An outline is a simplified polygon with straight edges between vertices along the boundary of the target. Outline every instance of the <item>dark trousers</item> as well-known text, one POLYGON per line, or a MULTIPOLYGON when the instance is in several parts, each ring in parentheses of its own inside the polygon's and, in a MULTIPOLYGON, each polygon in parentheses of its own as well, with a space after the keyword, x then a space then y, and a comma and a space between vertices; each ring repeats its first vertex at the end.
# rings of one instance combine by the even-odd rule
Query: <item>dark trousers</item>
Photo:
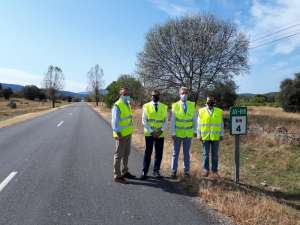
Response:
POLYGON ((151 161, 151 157, 153 149, 153 146, 155 146, 155 153, 154 168, 154 172, 158 171, 160 170, 161 162, 163 154, 164 140, 164 138, 154 138, 151 136, 147 137, 147 135, 145 138, 146 146, 143 163, 143 171, 146 175, 148 172, 151 161))

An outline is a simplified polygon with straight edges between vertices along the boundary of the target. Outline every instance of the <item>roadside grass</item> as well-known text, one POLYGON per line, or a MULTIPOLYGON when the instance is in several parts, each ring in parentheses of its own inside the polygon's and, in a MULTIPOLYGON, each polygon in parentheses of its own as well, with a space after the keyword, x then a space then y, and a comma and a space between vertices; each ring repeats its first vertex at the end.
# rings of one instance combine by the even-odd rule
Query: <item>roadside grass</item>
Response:
MULTIPOLYGON (((180 187, 184 190, 195 196, 199 196, 212 208, 232 218, 237 224, 244 225, 300 225, 300 147, 291 145, 278 145, 275 141, 268 139, 260 135, 249 135, 241 137, 241 159, 240 184, 238 185, 233 182, 234 172, 234 138, 226 132, 225 138, 220 147, 220 169, 221 179, 204 178, 200 176, 202 164, 202 147, 198 140, 194 139, 191 148, 191 178, 186 180, 183 176, 182 154, 180 154, 179 163, 179 179, 180 187)), ((144 151, 144 139, 141 119, 142 109, 135 109, 134 116, 135 133, 133 135, 133 143, 138 150, 144 151)), ((168 133, 168 129, 166 136, 162 169, 167 176, 170 170, 172 151, 172 141, 168 133)), ((291 124, 298 122, 298 115, 289 115, 282 112, 281 117, 277 117, 276 121, 283 117, 284 122, 278 121, 287 126, 285 119, 295 121, 291 124)), ((110 121, 110 110, 102 104, 96 110, 106 119, 110 121)), ((262 121, 266 126, 273 127, 272 118, 262 121)), ((265 109, 256 110, 255 108, 250 110, 250 116, 252 110, 258 111, 260 115, 265 114, 263 110, 269 110, 269 107, 265 109)), ((271 117, 273 113, 264 116, 271 117)))
POLYGON ((9 107, 8 105, 9 101, 5 100, 2 98, 0 98, 0 128, 8 126, 17 123, 22 122, 27 120, 44 114, 50 111, 52 111, 65 106, 69 104, 68 102, 62 101, 58 102, 56 105, 56 109, 52 109, 52 106, 50 102, 48 102, 32 101, 20 98, 11 98, 10 100, 14 101, 16 103, 17 107, 14 109, 9 107))

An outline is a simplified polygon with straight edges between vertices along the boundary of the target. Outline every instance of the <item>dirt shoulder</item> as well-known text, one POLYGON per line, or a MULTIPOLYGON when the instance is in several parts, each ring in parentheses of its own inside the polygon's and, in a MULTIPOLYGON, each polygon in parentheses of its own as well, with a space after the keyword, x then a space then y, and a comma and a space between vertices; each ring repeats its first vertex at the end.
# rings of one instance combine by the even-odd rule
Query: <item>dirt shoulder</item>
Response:
POLYGON ((55 110, 61 109, 70 105, 72 104, 64 104, 53 109, 48 107, 41 107, 30 109, 34 112, 21 111, 21 115, 18 115, 20 112, 13 115, 10 112, 9 116, 10 115, 8 119, 4 119, 0 120, 0 128, 2 128, 17 124, 23 122, 30 120, 35 118, 46 114, 50 112, 57 111, 55 110))
MULTIPOLYGON (((227 142, 222 143, 222 151, 220 161, 221 166, 220 171, 222 175, 222 179, 204 178, 200 176, 201 166, 202 162, 201 157, 200 143, 194 138, 191 153, 191 175, 190 179, 185 179, 180 173, 178 181, 182 190, 187 192, 201 201, 206 203, 209 207, 217 211, 226 217, 231 219, 236 223, 242 225, 260 225, 264 224, 269 225, 300 225, 300 211, 287 205, 287 203, 284 199, 278 198, 271 192, 265 188, 259 186, 251 185, 252 183, 257 182, 253 179, 247 180, 246 177, 250 176, 253 170, 243 170, 242 180, 246 182, 238 185, 233 182, 231 178, 233 169, 232 165, 232 152, 233 146, 229 136, 226 136, 227 142)), ((144 151, 144 140, 143 129, 141 121, 142 109, 134 109, 134 121, 135 131, 133 135, 133 143, 136 149, 140 151, 144 151)), ((168 134, 165 141, 164 155, 162 165, 162 169, 165 175, 169 175, 172 151, 172 141, 168 134)), ((111 111, 102 104, 98 108, 91 104, 89 105, 110 123, 111 118, 111 111)), ((274 161, 274 159, 264 157, 259 160, 267 160, 274 161)), ((286 192, 288 196, 297 196, 297 189, 296 192, 290 195, 286 192)), ((295 182, 288 185, 292 186, 299 185, 295 182)), ((256 142, 261 146, 269 143, 264 143, 256 142)), ((248 147, 258 148, 252 144, 248 147)), ((266 170, 272 170, 268 165, 266 170)), ((273 146, 274 152, 277 146, 273 146)), ((252 157, 254 161, 259 159, 252 157)), ((180 162, 182 162, 182 158, 179 158, 180 162)), ((260 154, 251 154, 260 156, 260 154)), ((265 176, 261 175, 262 179, 265 176)), ((263 170, 258 172, 265 172, 263 170)), ((266 174, 266 177, 270 175, 266 174)), ((286 187, 283 185, 283 189, 286 187)))

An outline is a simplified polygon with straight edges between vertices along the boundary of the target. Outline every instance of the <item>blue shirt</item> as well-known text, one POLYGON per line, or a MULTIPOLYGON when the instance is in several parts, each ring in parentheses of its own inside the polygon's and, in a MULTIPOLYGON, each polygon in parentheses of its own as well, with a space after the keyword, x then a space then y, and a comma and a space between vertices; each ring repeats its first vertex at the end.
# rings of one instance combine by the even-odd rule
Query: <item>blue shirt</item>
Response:
POLYGON ((111 124, 113 131, 117 133, 121 131, 119 130, 121 130, 119 125, 120 117, 120 111, 118 107, 114 105, 112 109, 112 117, 111 124))

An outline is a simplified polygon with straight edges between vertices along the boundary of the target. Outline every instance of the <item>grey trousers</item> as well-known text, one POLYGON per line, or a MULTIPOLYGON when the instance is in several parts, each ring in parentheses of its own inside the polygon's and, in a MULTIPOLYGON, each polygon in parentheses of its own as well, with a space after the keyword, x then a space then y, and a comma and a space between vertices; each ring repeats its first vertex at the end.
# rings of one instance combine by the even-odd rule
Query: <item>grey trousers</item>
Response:
POLYGON ((114 155, 114 178, 118 178, 128 172, 128 159, 130 154, 131 144, 131 135, 129 135, 127 136, 122 138, 122 140, 116 140, 116 149, 114 155), (122 174, 121 171, 121 161, 122 163, 122 174))

